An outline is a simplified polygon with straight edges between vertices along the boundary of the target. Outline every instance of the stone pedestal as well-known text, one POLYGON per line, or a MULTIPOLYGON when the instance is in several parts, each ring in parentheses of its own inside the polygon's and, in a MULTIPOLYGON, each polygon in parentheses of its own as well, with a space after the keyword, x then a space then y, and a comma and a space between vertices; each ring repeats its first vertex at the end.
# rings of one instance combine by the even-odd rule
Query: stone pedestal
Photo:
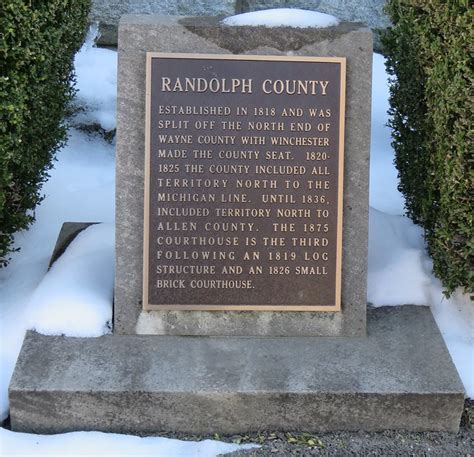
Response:
POLYGON ((372 36, 370 29, 347 23, 323 29, 308 28, 304 29, 291 28, 237 27, 222 26, 216 18, 193 18, 129 15, 122 18, 119 30, 119 43, 116 202, 116 273, 114 313, 114 331, 119 334, 143 334, 229 336, 363 336, 366 331, 366 306, 370 122, 371 88, 372 36), (144 198, 145 102, 146 51, 150 52, 345 57, 347 61, 343 219, 342 280, 342 312, 172 311, 142 311, 144 198))
POLYGON ((458 430, 464 399, 463 388, 429 309, 425 307, 405 306, 370 310, 368 317, 368 338, 215 338, 164 336, 107 336, 99 338, 78 338, 50 337, 28 332, 10 387, 11 424, 14 431, 41 433, 55 433, 79 430, 100 430, 108 432, 157 434, 161 431, 185 432, 190 434, 239 433, 264 430, 304 431, 359 430, 374 431, 388 429, 446 431, 454 432, 458 430))

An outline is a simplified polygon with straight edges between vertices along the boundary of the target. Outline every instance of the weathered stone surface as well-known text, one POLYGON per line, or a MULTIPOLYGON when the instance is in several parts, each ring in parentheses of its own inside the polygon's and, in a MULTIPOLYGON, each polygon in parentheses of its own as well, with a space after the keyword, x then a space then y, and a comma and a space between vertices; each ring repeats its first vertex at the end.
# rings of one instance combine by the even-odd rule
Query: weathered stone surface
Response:
POLYGON ((346 24, 331 28, 297 30, 286 28, 239 27, 237 31, 232 27, 220 26, 215 18, 188 18, 132 15, 123 17, 120 25, 118 92, 116 181, 116 267, 114 331, 123 334, 146 334, 262 336, 360 336, 365 334, 367 263, 368 203, 372 42, 370 29, 346 24), (295 55, 347 57, 347 75, 343 223, 342 313, 310 313, 238 312, 142 311, 144 157, 145 143, 145 51, 194 53, 295 55), (280 37, 286 35, 295 38, 284 41, 280 37), (252 37, 247 42, 241 37, 252 37))
POLYGON ((235 14, 236 8, 236 0, 224 0, 217 2, 210 0, 140 0, 93 0, 92 8, 90 18, 91 22, 98 22, 101 34, 98 44, 113 46, 117 45, 117 33, 120 17, 125 14, 149 14, 172 15, 190 16, 211 15, 224 15, 229 16, 235 14))
POLYGON ((94 0, 91 15, 91 22, 99 22, 101 35, 99 41, 100 45, 117 46, 118 26, 120 17, 125 14, 152 14, 201 16, 222 15, 229 16, 235 14, 273 8, 299 8, 331 14, 336 16, 345 21, 360 22, 375 30, 387 28, 389 21, 383 10, 386 0, 254 0, 228 0, 217 2, 209 0, 194 1, 190 0, 170 0, 157 2, 152 0, 140 0, 136 1, 124 0, 94 0))
POLYGON ((109 432, 152 434, 169 430, 193 433, 239 433, 262 430, 308 431, 401 429, 419 431, 428 430, 457 431, 464 402, 463 388, 429 308, 406 306, 369 310, 368 338, 204 338, 145 336, 108 336, 90 339, 41 336, 30 332, 26 337, 9 390, 12 429, 20 432, 55 433, 77 430, 101 430, 109 432))
POLYGON ((275 8, 298 8, 330 14, 346 21, 356 22, 360 22, 372 28, 387 28, 391 23, 383 11, 386 0, 242 0, 242 11, 254 11, 275 8))
POLYGON ((242 0, 242 12, 256 11, 273 8, 299 8, 333 15, 344 21, 354 22, 358 22, 370 27, 374 33, 374 39, 373 48, 375 52, 383 52, 380 36, 381 32, 390 26, 390 21, 383 10, 387 0, 242 0))

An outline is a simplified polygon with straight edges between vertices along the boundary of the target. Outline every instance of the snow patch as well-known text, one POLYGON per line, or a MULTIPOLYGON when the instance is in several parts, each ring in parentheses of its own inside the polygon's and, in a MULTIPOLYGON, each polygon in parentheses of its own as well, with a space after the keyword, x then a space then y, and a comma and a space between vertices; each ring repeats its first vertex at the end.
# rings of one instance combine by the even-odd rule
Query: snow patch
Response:
POLYGON ((76 337, 94 337, 109 333, 111 327, 114 273, 114 224, 98 224, 83 230, 74 240, 64 253, 53 265, 33 294, 27 310, 28 322, 28 328, 43 334, 54 335, 64 335, 76 337))
POLYGON ((421 229, 415 226, 407 217, 392 215, 370 208, 369 220, 368 301, 376 306, 410 304, 429 305, 425 289, 430 285, 430 278, 423 265, 425 253, 421 229))
POLYGON ((93 432, 76 432, 54 435, 41 435, 12 432, 8 430, 0 428, 0 454, 4 456, 25 455, 57 455, 62 456, 67 455, 71 457, 76 455, 99 456, 136 456, 145 455, 159 457, 187 457, 194 456, 211 457, 239 450, 255 448, 260 446, 249 444, 240 445, 210 440, 196 442, 158 437, 142 437, 109 433, 93 432))
POLYGON ((113 130, 116 126, 117 56, 116 51, 95 47, 95 41, 98 36, 98 26, 92 26, 86 40, 80 51, 75 56, 75 69, 77 80, 76 86, 78 90, 75 103, 81 108, 74 118, 74 124, 98 124, 106 131, 113 130))
POLYGON ((371 138, 370 165, 370 189, 369 198, 371 207, 389 214, 398 215, 404 214, 404 202, 402 194, 398 190, 398 175, 394 163, 394 152, 391 146, 391 132, 387 125, 389 104, 388 100, 389 92, 388 76, 385 72, 385 61, 382 55, 374 53, 372 71, 373 75, 372 88, 371 138))
POLYGON ((340 21, 338 18, 328 14, 300 9, 281 8, 239 14, 225 18, 222 23, 229 26, 253 26, 276 27, 315 28, 324 28, 338 25, 340 21))

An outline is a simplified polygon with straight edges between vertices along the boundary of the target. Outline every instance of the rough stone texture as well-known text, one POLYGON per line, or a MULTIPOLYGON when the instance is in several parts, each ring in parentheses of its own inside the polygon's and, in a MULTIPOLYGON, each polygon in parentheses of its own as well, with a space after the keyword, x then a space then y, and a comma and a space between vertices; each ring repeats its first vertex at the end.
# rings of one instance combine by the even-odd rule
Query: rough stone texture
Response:
POLYGON ((91 225, 96 224, 96 222, 65 222, 62 226, 52 254, 48 268, 50 268, 57 259, 64 253, 67 248, 76 237, 79 233, 91 225))
POLYGON ((230 16, 236 13, 236 0, 221 0, 217 2, 213 0, 162 0, 158 1, 154 0, 93 0, 92 8, 90 16, 91 22, 98 22, 101 35, 99 40, 99 44, 109 46, 113 46, 117 45, 117 33, 120 17, 125 14, 149 14, 172 15, 190 16, 211 15, 221 15, 230 16))
POLYGON ((215 18, 188 18, 132 15, 123 17, 120 25, 118 91, 116 181, 116 269, 114 331, 121 334, 148 334, 260 336, 360 336, 365 334, 367 263, 368 206, 372 41, 370 29, 348 23, 325 29, 306 29, 247 27, 224 27, 219 25, 215 18), (198 53, 323 56, 347 57, 347 76, 343 222, 342 313, 248 312, 219 311, 205 312, 183 311, 158 311, 142 312, 142 279, 145 109, 145 51, 198 53))
POLYGON ((457 432, 464 402, 463 387, 428 307, 405 306, 370 310, 368 338, 202 338, 162 336, 108 336, 90 339, 41 336, 35 333, 28 333, 19 357, 9 390, 12 430, 21 432, 56 433, 78 430, 101 430, 109 432, 154 434, 163 431, 198 433, 240 433, 263 430, 310 431, 399 429, 416 431, 433 430, 457 432))
POLYGON ((118 25, 120 17, 125 14, 149 14, 203 16, 218 15, 230 16, 234 14, 272 8, 299 8, 332 14, 345 21, 360 22, 370 27, 374 30, 383 29, 389 26, 389 20, 382 10, 387 0, 235 0, 226 0, 217 2, 210 0, 195 1, 191 0, 170 0, 157 2, 152 0, 93 0, 91 15, 91 22, 99 22, 101 35, 98 44, 109 46, 117 46, 118 25))
MULTIPOLYGON (((403 456, 458 457, 471 457, 474 444, 474 430, 468 426, 462 426, 457 434, 446 432, 413 432, 388 430, 380 432, 344 431, 318 433, 317 436, 305 434, 291 434, 297 438, 297 443, 289 442, 285 432, 249 434, 242 442, 257 443, 263 443, 261 447, 233 452, 220 455, 219 457, 287 457, 291 456, 318 457, 399 457, 403 456), (318 440, 323 444, 310 447, 307 443, 312 437, 314 442, 318 440)), ((167 437, 182 437, 182 434, 167 434, 167 437)), ((231 436, 229 442, 236 438, 231 436)))
POLYGON ((242 0, 242 12, 256 11, 273 8, 298 8, 330 14, 335 16, 345 21, 356 22, 360 22, 371 28, 374 34, 374 39, 373 48, 375 52, 383 53, 383 48, 380 37, 382 31, 390 26, 390 20, 385 14, 383 10, 387 0, 242 0))
POLYGON ((242 12, 253 11, 275 8, 298 8, 330 14, 346 21, 356 22, 360 22, 372 28, 385 28, 390 25, 390 21, 383 11, 386 0, 242 0, 242 12))

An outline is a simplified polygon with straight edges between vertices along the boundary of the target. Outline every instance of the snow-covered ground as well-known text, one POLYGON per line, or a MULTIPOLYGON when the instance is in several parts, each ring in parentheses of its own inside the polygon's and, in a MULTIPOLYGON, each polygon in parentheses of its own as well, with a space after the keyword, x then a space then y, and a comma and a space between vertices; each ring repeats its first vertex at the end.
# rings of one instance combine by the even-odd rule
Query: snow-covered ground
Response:
POLYGON ((78 432, 55 435, 40 435, 17 433, 0 428, 0 447, 1 455, 25 456, 36 455, 71 457, 82 455, 93 456, 134 456, 175 457, 209 457, 231 452, 241 449, 257 447, 251 444, 240 445, 212 440, 205 440, 197 442, 183 441, 161 437, 144 437, 96 432, 78 432))
MULTIPOLYGON (((61 150, 50 178, 43 188, 47 198, 36 210, 36 222, 29 231, 16 235, 16 244, 22 250, 15 254, 9 267, 0 271, 0 419, 8 415, 7 388, 25 331, 30 327, 44 333, 80 336, 96 336, 108 332, 112 312, 114 221, 114 147, 99 137, 71 128, 69 144, 61 150), (80 234, 68 250, 47 274, 47 264, 63 221, 102 221, 106 224, 93 226, 80 234)), ((469 396, 474 398, 474 307, 467 296, 458 292, 449 300, 443 297, 440 282, 431 275, 431 262, 425 251, 421 230, 403 215, 403 200, 397 189, 397 174, 393 164, 393 152, 390 146, 390 133, 387 127, 388 89, 382 56, 374 54, 373 72, 372 123, 368 300, 375 306, 411 303, 430 306, 469 396)), ((128 436, 85 432, 46 437, 14 433, 0 429, 0 451, 3 455, 26 454, 69 455, 76 453, 129 455, 150 454, 164 456, 212 455, 237 449, 237 445, 208 441, 198 443, 158 438, 140 438, 128 436)), ((106 131, 115 127, 116 51, 94 48, 90 39, 75 59, 79 92, 78 103, 85 108, 75 119, 75 123, 99 123, 106 131)))

